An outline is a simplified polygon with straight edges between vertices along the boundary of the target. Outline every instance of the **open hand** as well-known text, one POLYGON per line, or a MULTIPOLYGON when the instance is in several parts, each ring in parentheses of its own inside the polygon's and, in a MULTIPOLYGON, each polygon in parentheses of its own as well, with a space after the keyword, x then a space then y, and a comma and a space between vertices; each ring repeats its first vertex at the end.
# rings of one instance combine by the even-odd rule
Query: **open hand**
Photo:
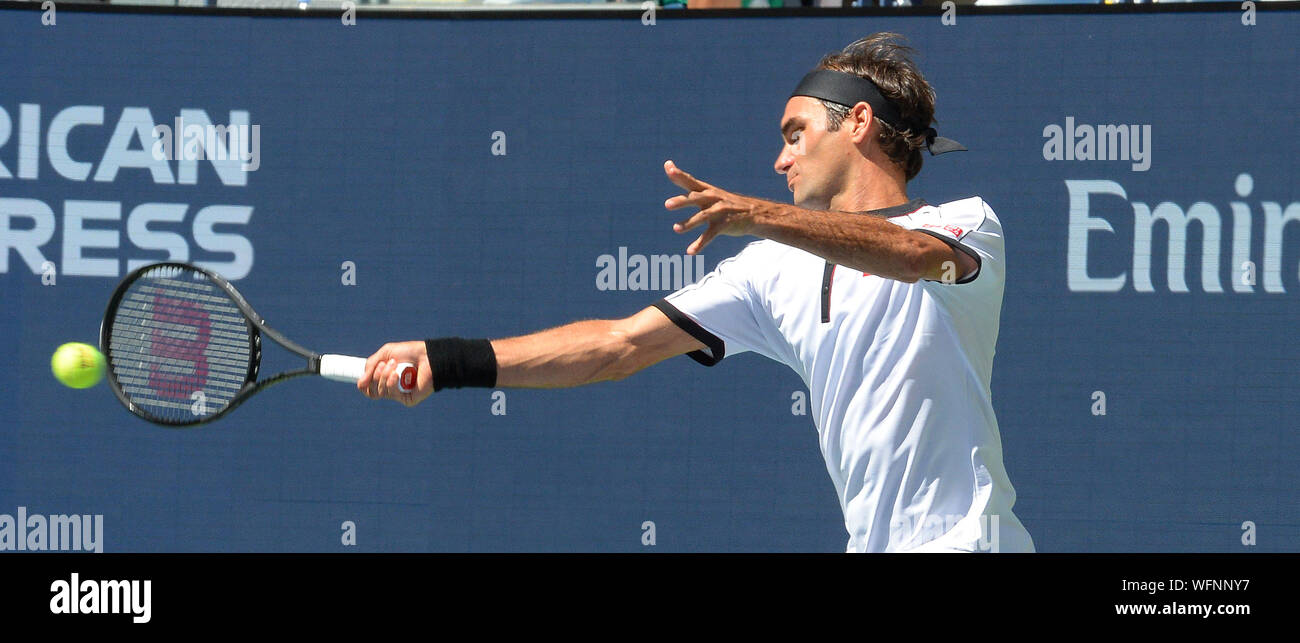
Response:
POLYGON ((679 234, 705 224, 709 227, 687 249, 688 256, 697 254, 718 235, 739 236, 750 234, 754 214, 761 200, 732 193, 697 179, 679 168, 670 160, 663 165, 668 178, 675 184, 685 190, 688 194, 671 197, 665 201, 665 208, 671 210, 694 205, 701 209, 696 214, 673 225, 679 234))

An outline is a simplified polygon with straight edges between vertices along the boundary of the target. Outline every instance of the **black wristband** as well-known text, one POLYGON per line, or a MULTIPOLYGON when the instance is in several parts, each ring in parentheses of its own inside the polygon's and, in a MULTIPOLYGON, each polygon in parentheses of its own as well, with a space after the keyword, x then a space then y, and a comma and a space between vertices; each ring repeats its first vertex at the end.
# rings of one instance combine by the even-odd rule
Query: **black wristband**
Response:
POLYGON ((486 339, 465 339, 458 337, 446 337, 426 340, 426 349, 432 373, 435 392, 445 388, 478 387, 496 387, 497 365, 495 353, 490 341, 486 339))

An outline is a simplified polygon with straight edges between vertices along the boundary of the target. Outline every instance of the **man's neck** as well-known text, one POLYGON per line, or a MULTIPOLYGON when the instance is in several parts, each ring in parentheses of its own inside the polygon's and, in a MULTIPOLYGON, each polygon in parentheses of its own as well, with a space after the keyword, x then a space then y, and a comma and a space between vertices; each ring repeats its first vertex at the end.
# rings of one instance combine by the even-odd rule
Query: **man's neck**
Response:
POLYGON ((862 212, 887 208, 907 203, 909 199, 906 190, 906 182, 901 180, 901 176, 893 176, 880 170, 874 165, 869 168, 876 171, 867 172, 853 180, 838 194, 831 198, 828 209, 849 212, 862 212))
POLYGON ((855 199, 832 200, 829 210, 861 213, 882 210, 908 203, 910 200, 906 193, 891 192, 887 195, 876 195, 855 199))

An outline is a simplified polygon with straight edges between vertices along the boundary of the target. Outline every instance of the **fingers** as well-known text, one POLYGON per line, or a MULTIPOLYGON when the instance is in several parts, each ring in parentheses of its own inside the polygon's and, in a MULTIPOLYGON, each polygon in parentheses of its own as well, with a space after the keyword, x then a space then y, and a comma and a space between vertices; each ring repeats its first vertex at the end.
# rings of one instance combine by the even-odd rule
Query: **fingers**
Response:
POLYGON ((383 399, 396 400, 402 391, 398 386, 398 361, 395 356, 386 361, 382 361, 374 369, 374 389, 377 399, 383 399))
POLYGON ((718 235, 717 226, 711 226, 687 248, 687 255, 696 255, 718 235))
POLYGON ((674 230, 680 234, 705 224, 709 224, 704 232, 693 242, 687 248, 687 255, 695 255, 701 252, 722 230, 725 224, 725 220, 720 218, 716 221, 712 219, 718 214, 716 207, 709 207, 684 220, 674 224, 674 230))
MULTIPOLYGON (((665 161, 665 172, 673 183, 687 190, 688 194, 671 197, 665 201, 665 208, 671 210, 692 206, 699 207, 700 211, 684 220, 677 222, 673 227, 674 231, 682 233, 706 223, 711 223, 711 218, 721 211, 716 206, 722 202, 722 197, 711 185, 699 180, 677 167, 672 161, 665 161)), ((712 228, 717 226, 710 225, 709 230, 688 248, 688 254, 697 253, 719 233, 712 228)))
MULTIPOLYGON (((705 206, 703 203, 698 203, 688 200, 675 207, 683 207, 686 205, 696 205, 702 209, 686 219, 685 219, 674 224, 673 228, 675 232, 682 233, 707 222, 713 210, 712 205, 705 206)), ((670 199, 665 204, 668 208, 668 203, 674 200, 670 199)), ((675 209, 673 206, 667 209, 675 209)))
POLYGON ((690 230, 706 222, 708 218, 702 217, 698 213, 688 218, 674 224, 673 228, 675 232, 682 233, 690 230))
POLYGON ((395 399, 408 407, 416 406, 430 395, 433 391, 433 383, 432 370, 426 357, 415 363, 416 373, 416 381, 412 390, 404 392, 400 391, 398 384, 399 378, 395 368, 390 383, 390 390, 396 392, 395 399))
POLYGON ((370 393, 369 397, 372 399, 383 399, 388 397, 389 388, 387 384, 387 380, 390 370, 395 364, 395 360, 389 358, 376 364, 370 387, 370 393))
POLYGON ((400 383, 400 369, 397 368, 399 363, 395 358, 389 362, 385 377, 385 386, 390 395, 394 399, 401 399, 403 395, 408 395, 401 390, 400 383))
POLYGON ((384 375, 381 381, 381 390, 383 397, 396 400, 405 404, 404 395, 399 386, 399 375, 397 367, 398 363, 396 359, 391 359, 384 364, 384 375))
POLYGON ((392 344, 390 343, 383 346, 373 354, 367 358, 364 373, 357 383, 358 389, 369 398, 375 399, 374 391, 375 389, 374 385, 375 381, 374 374, 377 367, 380 363, 388 359, 388 355, 391 350, 392 344))
POLYGON ((689 191, 699 191, 713 186, 697 179, 679 168, 670 160, 664 163, 665 173, 672 182, 680 187, 689 191))
POLYGON ((712 224, 713 217, 723 211, 720 207, 715 207, 711 206, 697 212, 693 215, 683 220, 676 223, 673 228, 675 232, 682 233, 707 223, 712 224))
POLYGON ((402 391, 400 387, 400 374, 397 366, 401 363, 394 359, 384 364, 383 396, 399 402, 408 407, 412 407, 418 404, 430 395, 433 390, 433 379, 431 369, 426 359, 416 364, 416 380, 414 388, 409 391, 402 391))
POLYGON ((690 206, 695 206, 703 209, 717 202, 720 199, 715 195, 707 191, 705 192, 691 192, 685 195, 680 195, 669 198, 665 202, 665 208, 669 210, 674 210, 690 206))
POLYGON ((433 378, 424 341, 415 341, 386 344, 366 360, 365 372, 358 382, 358 390, 369 399, 392 399, 408 406, 414 406, 428 397, 433 391, 433 378), (412 391, 402 392, 399 384, 400 376, 397 365, 408 362, 414 364, 416 369, 416 386, 412 391))

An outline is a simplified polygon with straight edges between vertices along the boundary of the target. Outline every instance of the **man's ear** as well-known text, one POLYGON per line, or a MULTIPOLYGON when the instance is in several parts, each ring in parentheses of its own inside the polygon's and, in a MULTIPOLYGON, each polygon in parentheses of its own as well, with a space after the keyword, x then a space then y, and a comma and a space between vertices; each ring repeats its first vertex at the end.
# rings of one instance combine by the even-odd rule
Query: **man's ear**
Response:
POLYGON ((856 144, 860 144, 868 139, 872 134, 874 126, 874 112, 870 105, 864 101, 859 101, 851 110, 847 120, 851 120, 852 124, 852 128, 850 133, 852 142, 856 144))

